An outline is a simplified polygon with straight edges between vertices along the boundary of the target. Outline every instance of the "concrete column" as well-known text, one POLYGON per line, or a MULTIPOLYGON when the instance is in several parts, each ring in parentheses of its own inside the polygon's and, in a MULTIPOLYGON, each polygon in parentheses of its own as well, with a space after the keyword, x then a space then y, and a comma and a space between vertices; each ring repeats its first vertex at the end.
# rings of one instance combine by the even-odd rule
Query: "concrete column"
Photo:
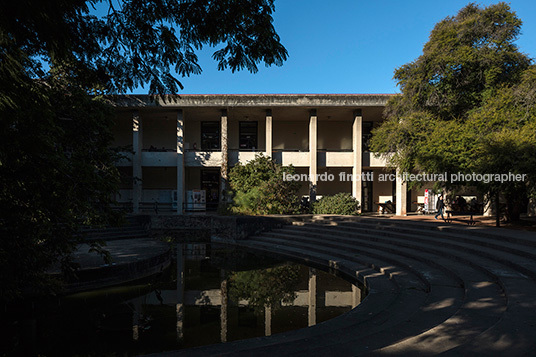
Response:
POLYGON ((177 211, 178 214, 183 214, 183 206, 185 190, 184 189, 185 185, 184 184, 185 171, 184 160, 184 123, 183 112, 180 108, 177 113, 177 129, 176 134, 177 144, 176 148, 177 152, 177 211))
POLYGON ((403 173, 397 170, 396 185, 396 215, 401 216, 407 216, 407 183, 403 181, 401 177, 400 177, 403 173))
POLYGON ((352 196, 359 201, 360 206, 362 206, 362 183, 361 179, 362 169, 362 114, 361 110, 355 110, 354 114, 352 130, 352 139, 353 161, 353 167, 352 196))
POLYGON ((176 246, 177 254, 176 258, 177 264, 177 280, 176 289, 177 293, 176 316, 176 335, 177 341, 181 341, 184 337, 183 320, 184 322, 184 253, 183 244, 177 244, 176 246))
POLYGON ((143 146, 142 141, 142 123, 141 118, 138 111, 134 111, 132 116, 133 140, 133 159, 132 163, 133 175, 133 192, 132 196, 133 202, 133 213, 139 213, 139 208, 141 200, 142 194, 142 150, 143 146))
POLYGON ((313 268, 309 268, 309 275, 308 298, 308 326, 312 326, 316 324, 316 270, 313 268))
POLYGON ((310 111, 309 130, 309 154, 310 158, 309 163, 310 187, 310 202, 316 201, 317 174, 317 114, 315 109, 310 111))
POLYGON ((271 336, 271 306, 265 306, 265 336, 271 336))
POLYGON ((352 308, 355 308, 360 303, 361 299, 361 291, 356 285, 352 284, 352 308))
POLYGON ((265 134, 266 142, 266 156, 271 157, 272 157, 273 145, 272 134, 273 136, 272 125, 272 111, 267 109, 266 114, 266 125, 265 123, 266 131, 266 136, 265 134))
POLYGON ((222 158, 220 174, 220 208, 224 207, 227 202, 227 193, 228 171, 228 123, 227 110, 221 110, 221 150, 222 158))

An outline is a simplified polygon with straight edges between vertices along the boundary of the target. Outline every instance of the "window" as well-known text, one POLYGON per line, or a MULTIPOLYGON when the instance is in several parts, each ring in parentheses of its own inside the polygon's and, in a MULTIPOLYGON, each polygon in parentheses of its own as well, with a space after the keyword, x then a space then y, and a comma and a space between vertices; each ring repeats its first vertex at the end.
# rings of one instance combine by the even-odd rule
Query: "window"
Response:
POLYGON ((362 124, 362 151, 369 151, 370 149, 370 141, 372 137, 372 133, 371 132, 373 128, 373 122, 367 121, 363 121, 362 124))
POLYGON ((257 149, 258 147, 257 137, 258 121, 239 121, 239 146, 240 150, 253 149, 257 149))
POLYGON ((221 127, 219 121, 208 121, 204 122, 201 122, 201 150, 220 150, 221 146, 221 142, 220 131, 221 127))

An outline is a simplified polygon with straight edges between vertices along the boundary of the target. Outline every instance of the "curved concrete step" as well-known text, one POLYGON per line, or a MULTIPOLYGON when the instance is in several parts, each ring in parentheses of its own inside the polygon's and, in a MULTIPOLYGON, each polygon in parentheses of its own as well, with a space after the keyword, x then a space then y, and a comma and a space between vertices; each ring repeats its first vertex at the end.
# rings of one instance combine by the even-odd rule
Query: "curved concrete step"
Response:
MULTIPOLYGON (((325 234, 325 239, 333 241, 346 237, 378 242, 392 242, 398 246, 418 249, 422 250, 426 248, 436 249, 435 253, 438 253, 437 248, 450 248, 459 251, 467 252, 477 256, 487 258, 493 263, 500 263, 515 270, 514 274, 523 274, 536 279, 536 259, 527 258, 526 255, 532 256, 528 248, 522 256, 476 244, 457 242, 430 234, 426 236, 416 234, 412 234, 383 231, 367 231, 367 233, 362 233, 355 231, 343 231, 338 227, 333 227, 328 229, 323 227, 319 227, 312 230, 303 227, 302 235, 312 236, 325 234)), ((292 234, 296 234, 296 227, 284 228, 292 234)), ((497 270, 495 266, 490 270, 497 270)), ((500 265, 499 269, 504 269, 500 265)))
MULTIPOLYGON (((438 280, 434 274, 430 274, 430 268, 423 264, 413 262, 413 269, 422 269, 427 278, 431 277, 432 291, 441 297, 436 301, 431 300, 428 305, 423 305, 421 309, 436 312, 435 316, 431 317, 426 314, 421 314, 421 316, 413 316, 411 323, 413 328, 406 326, 403 329, 405 335, 399 334, 397 339, 402 339, 410 335, 423 333, 428 328, 433 328, 444 320, 450 325, 457 324, 461 320, 470 320, 471 311, 465 307, 476 304, 482 297, 480 293, 483 284, 489 280, 489 276, 473 271, 469 274, 465 273, 467 279, 479 279, 478 283, 468 280, 464 283, 468 286, 464 298, 463 305, 454 303, 456 297, 448 294, 453 292, 448 290, 448 277, 444 281, 438 280), (479 285, 478 289, 473 288, 475 284, 479 285), (450 321, 446 320, 453 315, 450 321), (437 308, 442 305, 447 307, 437 308), (444 301, 450 301, 446 305, 444 301), (430 310, 435 308, 436 311, 430 310)), ((464 336, 463 342, 460 337, 449 341, 450 345, 445 342, 442 348, 453 347, 453 343, 461 343, 474 337, 488 328, 500 318, 500 313, 490 314, 486 319, 479 319, 478 326, 473 323, 471 327, 473 332, 464 336)), ((499 286, 495 286, 492 282, 488 282, 488 304, 494 303, 497 310, 504 311, 505 307, 505 301, 499 286)), ((362 246, 348 245, 338 242, 334 242, 330 247, 330 253, 332 251, 331 247, 339 244, 340 248, 350 252, 354 250, 362 252, 364 248, 362 246)), ((301 238, 307 245, 310 248, 312 244, 322 244, 322 240, 312 240, 308 238, 301 238)), ((365 249, 366 253, 374 252, 379 255, 390 255, 384 250, 375 250, 369 248, 365 249)), ((280 239, 275 239, 274 243, 279 245, 285 240, 281 237, 281 233, 268 233, 268 235, 279 235, 280 239)), ((385 343, 385 336, 380 336, 378 343, 385 343)), ((368 348, 374 347, 368 338, 368 348)), ((354 345, 360 345, 355 340, 350 342, 354 345)), ((352 353, 361 352, 352 349, 352 353)), ((292 235, 286 237, 292 240, 292 235)), ((296 241, 291 244, 300 244, 296 241)), ((260 237, 255 237, 256 242, 260 237)), ((340 340, 336 345, 341 345, 340 340)), ((267 240, 275 238, 267 237, 267 240)), ((299 240, 299 236, 293 238, 299 240)), ((426 336, 421 336, 422 340, 426 336)), ((427 335, 432 334, 428 331, 427 335)), ((435 353, 438 352, 436 348, 435 353)))
MULTIPOLYGON (((493 235, 492 237, 486 235, 481 231, 477 231, 469 230, 465 233, 459 230, 436 230, 426 229, 421 227, 417 228, 395 225, 371 225, 360 222, 342 222, 336 226, 336 231, 358 232, 367 233, 382 234, 404 233, 419 236, 432 236, 465 243, 476 244, 480 246, 498 249, 531 258, 536 258, 536 240, 520 239, 506 235, 500 236, 493 235)), ((306 230, 312 224, 305 223, 302 230, 306 230)), ((315 224, 313 229, 318 230, 320 226, 315 224)), ((330 224, 325 225, 326 228, 334 226, 330 224)))
MULTIPOLYGON (((479 339, 487 339, 488 352, 494 348, 499 352, 500 346, 489 343, 489 336, 496 330, 509 330, 500 326, 510 326, 511 322, 508 317, 522 321, 526 320, 527 328, 520 338, 516 339, 522 342, 517 345, 517 350, 521 350, 526 349, 528 345, 532 345, 531 338, 534 337, 534 328, 533 319, 524 317, 528 312, 526 308, 516 313, 512 313, 516 307, 531 305, 533 295, 529 292, 533 290, 534 281, 529 278, 527 286, 527 277, 522 275, 527 272, 531 277, 533 274, 534 261, 506 254, 506 257, 516 260, 520 260, 522 264, 513 263, 507 260, 503 252, 493 252, 488 249, 484 248, 482 253, 474 249, 470 249, 469 252, 459 252, 450 250, 450 255, 454 258, 461 258, 464 254, 466 262, 471 262, 475 265, 481 264, 483 269, 488 270, 497 275, 497 278, 501 280, 501 285, 508 286, 507 294, 516 298, 516 303, 512 305, 510 297, 508 307, 508 312, 503 318, 499 324, 490 328, 489 331, 482 333, 479 339), (482 258, 478 259, 479 254, 487 258, 488 262, 484 264, 482 258), (521 280, 516 283, 510 283, 516 279, 521 280), (499 257, 499 262, 491 260, 499 257)), ((399 246, 407 247, 408 243, 398 241, 399 246)), ((417 251, 422 253, 423 245, 421 241, 417 251)), ((469 352, 474 353, 479 348, 472 348, 469 352)), ((443 252, 435 250, 439 258, 443 252)), ((366 237, 370 240, 378 242, 375 238, 366 237)), ((465 347, 461 346, 454 350, 461 350, 465 347)), ((333 234, 331 238, 336 238, 336 234, 333 234)), ((406 235, 404 238, 409 239, 406 235)))
POLYGON ((252 237, 236 244, 339 270, 344 276, 362 281, 370 293, 359 306, 346 314, 309 328, 273 336, 167 353, 163 355, 245 355, 265 356, 282 355, 304 356, 315 355, 382 355, 397 356, 442 354, 448 356, 530 355, 536 348, 536 237, 533 233, 463 226, 362 217, 315 218, 313 222, 301 222, 252 237))

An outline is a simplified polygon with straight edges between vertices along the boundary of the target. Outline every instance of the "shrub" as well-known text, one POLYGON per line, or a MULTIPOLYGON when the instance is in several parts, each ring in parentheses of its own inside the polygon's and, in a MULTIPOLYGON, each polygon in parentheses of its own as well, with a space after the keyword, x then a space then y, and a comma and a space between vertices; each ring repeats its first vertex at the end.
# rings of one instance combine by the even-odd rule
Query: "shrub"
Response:
POLYGON ((314 214, 328 214, 351 215, 357 215, 359 208, 359 203, 356 198, 355 198, 348 193, 339 193, 332 196, 323 196, 319 201, 315 202, 312 206, 314 214))
POLYGON ((287 168, 275 163, 271 158, 259 154, 251 161, 244 165, 238 164, 230 170, 229 177, 230 186, 234 194, 232 212, 240 214, 289 214, 298 213, 300 206, 300 201, 297 193, 300 186, 299 182, 283 180, 283 173, 295 174, 295 169, 291 166, 287 168))

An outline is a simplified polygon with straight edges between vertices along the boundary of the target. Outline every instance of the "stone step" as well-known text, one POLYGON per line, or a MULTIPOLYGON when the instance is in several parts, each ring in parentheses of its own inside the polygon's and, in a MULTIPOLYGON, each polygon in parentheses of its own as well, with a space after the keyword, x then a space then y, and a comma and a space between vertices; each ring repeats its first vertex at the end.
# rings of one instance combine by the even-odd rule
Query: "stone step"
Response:
MULTIPOLYGON (((499 264, 495 263, 487 266, 484 264, 485 269, 489 270, 495 273, 499 271, 500 273, 498 277, 501 281, 512 279, 516 279, 515 275, 519 280, 523 277, 515 272, 511 272, 505 271, 503 267, 499 264), (514 278, 511 277, 514 276, 514 278)), ((516 296, 523 296, 522 291, 509 291, 510 294, 516 296)), ((530 293, 524 297, 527 298, 523 302, 525 305, 530 302, 530 293)), ((531 289, 534 287, 534 282, 531 280, 528 288, 531 289)), ((290 238, 296 239, 295 233, 294 231, 290 238)), ((332 235, 329 239, 337 238, 337 235, 332 235)), ((517 317, 523 317, 523 314, 521 314, 517 317)), ((486 335, 485 331, 482 336, 486 335)), ((520 287, 519 283, 516 287, 520 287)), ((467 254, 462 252, 462 255, 467 254)), ((475 261, 473 258, 473 264, 475 261)), ((524 285, 526 285, 526 280, 524 285)), ((491 329, 492 331, 495 327, 491 329)), ((366 237, 369 238, 371 237, 366 237)), ((440 256, 442 255, 437 255, 440 256)), ((523 290, 525 289, 520 289, 523 290)))
POLYGON ((317 217, 237 242, 241 245, 298 260, 340 269, 345 277, 355 275, 359 265, 366 273, 357 276, 370 290, 368 295, 358 307, 345 314, 312 327, 268 337, 197 348, 192 350, 174 351, 171 355, 205 356, 210 355, 272 356, 277 355, 309 356, 314 355, 389 355, 395 356, 444 354, 448 356, 531 355, 536 348, 536 312, 534 299, 536 295, 534 251, 536 236, 532 233, 437 223, 411 222, 386 218, 352 217, 317 217), (417 291, 416 286, 427 287, 417 291))
MULTIPOLYGON (((374 226, 383 229, 394 229, 401 227, 426 231, 459 233, 469 236, 477 236, 502 241, 516 242, 520 244, 524 244, 532 246, 536 246, 536 234, 530 232, 479 226, 465 226, 448 224, 440 221, 436 222, 420 222, 405 220, 368 217, 364 216, 359 217, 341 216, 330 217, 330 220, 325 220, 324 224, 340 224, 349 223, 358 225, 374 226)), ((306 224, 312 222, 303 222, 306 224)))
MULTIPOLYGON (((502 249, 510 249, 515 250, 516 254, 524 253, 528 247, 532 253, 536 254, 536 234, 534 240, 528 239, 522 239, 509 236, 509 234, 503 234, 502 236, 494 235, 490 236, 482 233, 484 231, 475 231, 468 228, 467 230, 453 229, 432 230, 427 228, 417 227, 409 227, 405 225, 387 225, 369 224, 357 222, 341 222, 336 225, 337 229, 359 230, 366 231, 372 231, 376 232, 381 231, 408 233, 418 235, 423 235, 428 236, 432 234, 436 237, 441 237, 468 242, 477 242, 482 245, 494 247, 502 249)), ((319 228, 318 224, 305 223, 303 227, 312 227, 319 228)), ((334 227, 330 223, 324 227, 334 227)))
POLYGON ((148 232, 145 228, 139 221, 135 219, 137 217, 128 217, 125 225, 117 227, 114 226, 106 227, 84 228, 79 231, 84 240, 90 241, 93 240, 102 240, 106 241, 113 240, 134 239, 139 238, 145 238, 149 236, 148 232))
POLYGON ((536 258, 536 254, 532 255, 528 248, 521 256, 504 251, 491 248, 480 245, 453 241, 439 237, 435 237, 432 233, 428 236, 407 234, 385 231, 368 231, 366 235, 355 231, 340 229, 336 226, 329 229, 320 227, 309 229, 305 226, 300 230, 295 227, 290 226, 278 230, 274 230, 274 232, 286 231, 296 235, 300 231, 305 235, 311 235, 328 233, 329 239, 336 240, 340 237, 357 237, 375 241, 374 240, 389 238, 398 239, 398 245, 410 244, 410 242, 416 243, 418 248, 433 244, 437 246, 448 247, 473 253, 480 256, 485 257, 514 269, 521 273, 536 279, 536 259, 531 259, 531 257, 536 258))
MULTIPOLYGON (((414 275, 410 279, 407 275, 403 275, 408 288, 421 289, 429 290, 431 285, 430 277, 433 277, 432 283, 442 283, 447 284, 452 278, 453 274, 447 274, 434 268, 422 265, 417 260, 409 261, 404 257, 392 253, 374 249, 355 249, 355 245, 350 245, 336 241, 323 240, 322 238, 317 239, 311 236, 302 236, 290 234, 281 230, 274 230, 251 238, 251 242, 263 242, 275 244, 281 247, 285 246, 300 247, 305 245, 308 250, 322 252, 326 252, 327 247, 330 254, 338 254, 337 256, 350 256, 363 262, 379 269, 395 266, 403 268, 405 272, 414 275)), ((462 281, 452 280, 451 284, 458 287, 462 286, 462 281)), ((393 271, 398 275, 392 277, 396 280, 401 277, 399 269, 393 271)))
MULTIPOLYGON (((342 326, 340 322, 333 326, 334 332, 330 333, 324 324, 321 334, 313 340, 338 338, 341 334, 341 331, 348 329, 355 332, 358 327, 361 329, 358 334, 362 338, 370 334, 384 330, 386 327, 395 325, 411 318, 412 313, 405 312, 404 314, 400 314, 401 310, 405 310, 418 311, 423 304, 435 298, 431 293, 409 288, 402 291, 398 298, 393 305, 374 316, 374 323, 366 322, 370 319, 364 320, 355 318, 346 320, 349 325, 342 326), (403 305, 406 309, 400 309, 403 305)), ((266 244, 267 249, 274 251, 274 246, 277 252, 294 251, 301 249, 287 246, 281 247, 271 244, 266 244)), ((365 303, 368 302, 375 305, 376 296, 369 294, 365 301, 350 313, 361 311, 366 308, 365 303)), ((247 247, 254 247, 262 245, 262 242, 252 242, 247 247)), ((337 256, 331 249, 327 257, 337 256)), ((318 252, 314 253, 307 249, 308 254, 323 254, 318 252)), ((255 351, 247 350, 251 353, 256 353, 255 351)), ((265 352, 266 346, 261 349, 265 352)), ((334 320, 329 320, 330 324, 334 320)), ((279 345, 277 349, 282 348, 279 345)))
MULTIPOLYGON (((491 314, 491 316, 486 316, 486 319, 480 318, 475 320, 481 324, 476 329, 473 325, 472 329, 472 333, 463 335, 463 339, 458 338, 456 343, 463 343, 463 341, 467 341, 480 331, 482 331, 489 326, 490 322, 496 322, 500 316, 491 314)), ((463 317, 471 316, 472 310, 468 309, 464 309, 459 312, 446 322, 447 326, 450 324, 458 325, 458 319, 467 320, 463 317)), ((413 339, 425 339, 426 336, 434 333, 438 329, 448 329, 448 327, 443 326, 434 328, 434 331, 424 333, 423 336, 418 336, 413 339)), ((502 305, 502 311, 504 311, 504 301, 501 305, 500 300, 502 300, 501 295, 497 298, 495 309, 500 309, 502 305)), ((500 293, 500 289, 492 283, 487 283, 493 291, 494 290, 497 297, 500 293)), ((480 285, 478 289, 472 289, 469 293, 477 291, 477 292, 481 290, 480 285)), ((453 340, 449 340, 451 344, 443 344, 445 347, 452 346, 453 340)), ((475 299, 468 298, 469 303, 474 304, 475 299)), ((300 239, 294 235, 286 239, 300 239)), ((489 304, 492 297, 486 295, 489 304)), ((310 238, 307 238, 308 247, 311 243, 310 238)), ((350 249, 355 248, 355 246, 351 246, 349 247, 344 247, 350 249)), ((477 296, 476 300, 482 298, 482 296, 477 296)), ((478 284, 482 285, 482 281, 478 284)), ((412 345, 410 343, 404 345, 412 345)))
MULTIPOLYGON (((365 324, 367 320, 374 319, 380 321, 386 320, 393 315, 393 305, 395 310, 400 310, 396 307, 400 304, 400 289, 397 283, 392 279, 374 269, 342 259, 337 259, 338 270, 348 276, 357 276, 358 279, 366 284, 368 291, 367 297, 361 303, 357 308, 351 311, 352 317, 346 316, 340 317, 346 321, 337 321, 337 331, 341 328, 341 324, 348 325, 355 325, 357 320, 361 324, 365 324), (372 305, 372 309, 368 306, 372 305), (363 313, 364 309, 367 313, 363 313)), ((269 252, 277 251, 279 256, 287 257, 294 259, 298 256, 305 258, 310 262, 316 263, 320 260, 325 260, 334 263, 333 256, 292 247, 278 247, 275 251, 273 244, 264 244, 261 242, 250 242, 246 243, 240 242, 240 246, 247 248, 269 252)), ((413 294, 411 300, 415 302, 415 293, 422 295, 418 290, 405 290, 413 294)), ((324 325, 323 333, 327 332, 324 325)))
POLYGON ((505 277, 501 279, 508 293, 508 306, 500 321, 490 328, 465 344, 461 345, 446 352, 444 356, 490 356, 494 355, 511 356, 524 356, 533 355, 536 350, 536 321, 534 297, 536 296, 536 287, 532 284, 527 284, 526 279, 511 277, 505 277))
MULTIPOLYGON (((449 308, 437 309, 431 308, 431 306, 437 306, 439 301, 443 301, 448 295, 445 290, 454 289, 456 288, 443 285, 434 285, 427 304, 421 308, 426 311, 418 316, 412 317, 411 322, 406 323, 404 328, 394 328, 390 335, 393 339, 397 338, 402 339, 409 334, 420 334, 427 322, 429 327, 433 328, 439 323, 444 320, 453 321, 464 316, 458 316, 450 318, 453 314, 459 310, 459 307, 451 301, 449 308), (440 296, 438 301, 434 301, 433 294, 440 296)), ((480 319, 481 325, 476 328, 473 325, 473 336, 489 327, 490 322, 483 323, 480 319)), ((385 343, 383 333, 378 332, 379 334, 375 344, 379 347, 385 343)), ((499 295, 497 287, 492 287, 495 289, 499 306, 504 306, 503 299, 499 295)), ((465 301, 473 302, 480 297, 472 298, 471 293, 469 296, 465 297, 465 301)), ((369 348, 373 346, 370 336, 367 339, 369 348)), ((493 322, 497 321, 501 315, 492 316, 493 322)), ((463 297, 462 293, 458 290, 460 304, 463 297)), ((465 311, 462 313, 458 313, 458 315, 467 315, 465 311)), ((354 340, 356 337, 349 336, 350 340, 354 340)), ((333 253, 333 249, 329 249, 329 253, 333 253)), ((457 294, 454 290, 453 295, 457 294)))

